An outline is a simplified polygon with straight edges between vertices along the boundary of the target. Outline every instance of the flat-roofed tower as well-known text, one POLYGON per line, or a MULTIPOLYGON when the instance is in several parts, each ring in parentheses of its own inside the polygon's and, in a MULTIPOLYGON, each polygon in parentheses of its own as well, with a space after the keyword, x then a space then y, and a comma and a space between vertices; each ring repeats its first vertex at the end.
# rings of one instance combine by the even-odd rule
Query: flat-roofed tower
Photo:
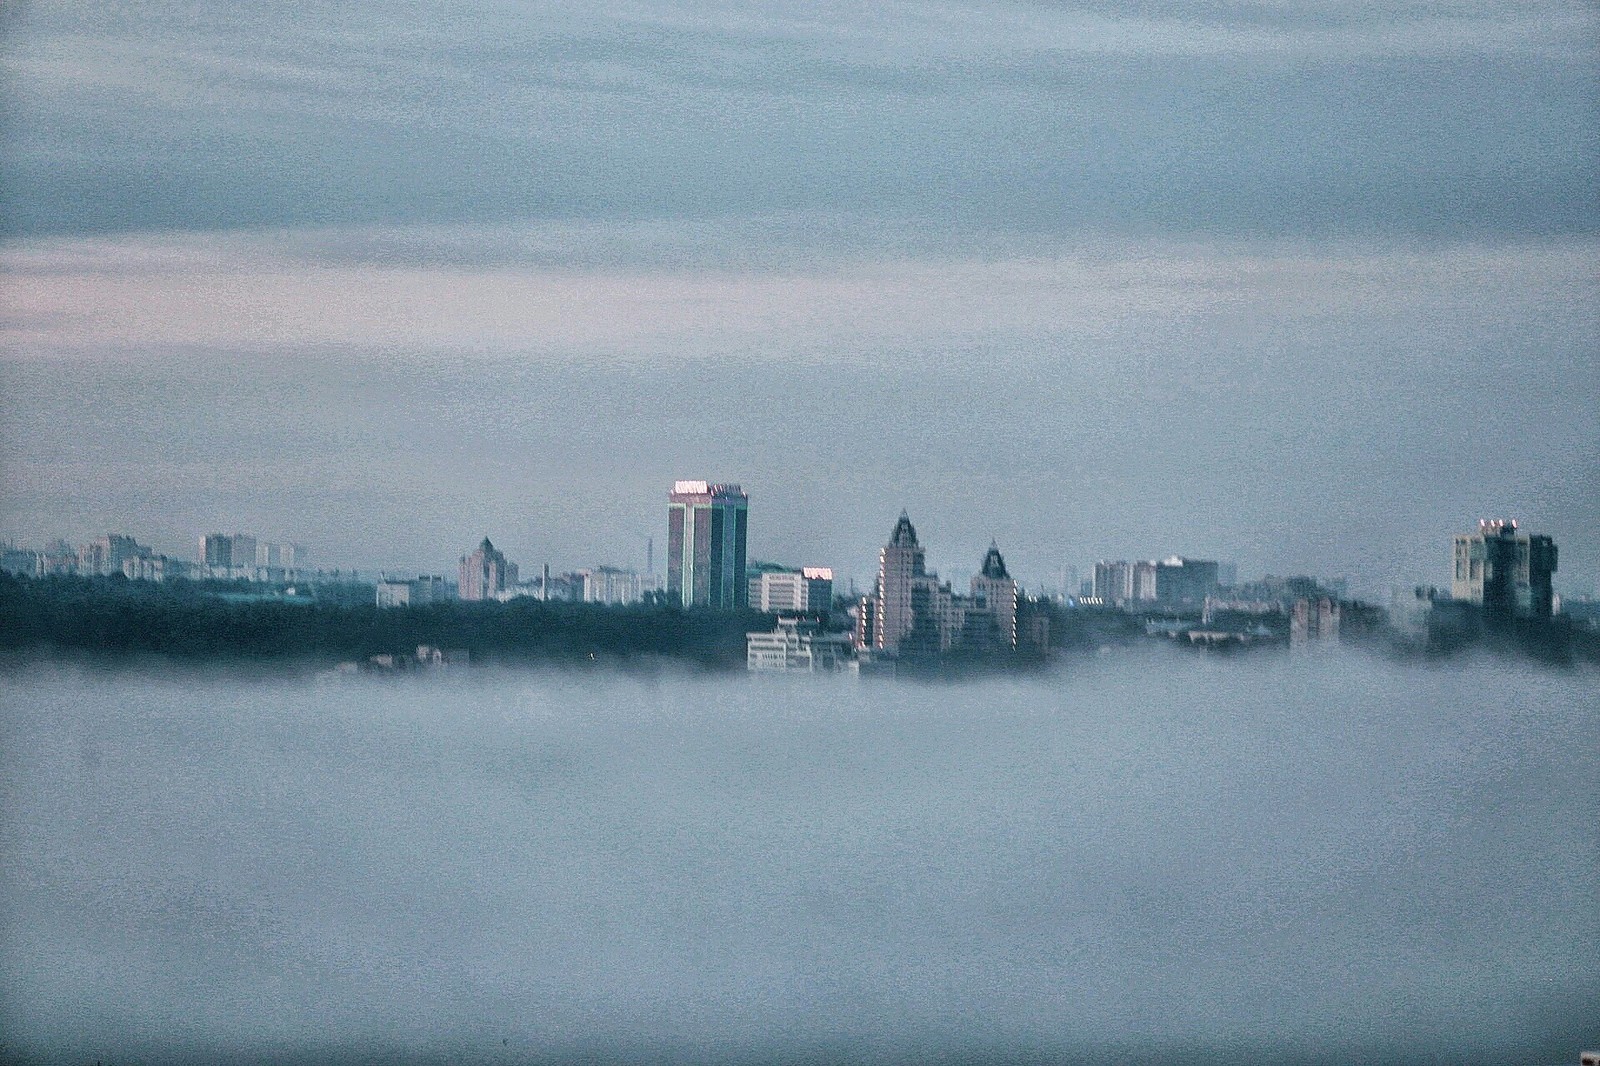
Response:
POLYGON ((1549 619, 1553 611, 1552 575, 1557 570, 1557 549, 1551 536, 1521 532, 1514 520, 1480 520, 1478 532, 1454 537, 1454 571, 1451 597, 1481 605, 1487 619, 1498 624, 1515 619, 1549 619))
POLYGON ((716 484, 705 481, 678 480, 669 495, 667 595, 669 602, 686 608, 701 607, 732 609, 747 605, 746 552, 748 497, 738 484, 716 484))

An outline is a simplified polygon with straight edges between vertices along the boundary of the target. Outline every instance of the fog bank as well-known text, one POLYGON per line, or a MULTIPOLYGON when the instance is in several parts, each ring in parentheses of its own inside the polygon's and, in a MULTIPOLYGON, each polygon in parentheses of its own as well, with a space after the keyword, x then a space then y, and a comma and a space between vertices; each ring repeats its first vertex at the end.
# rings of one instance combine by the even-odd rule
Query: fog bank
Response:
POLYGON ((951 686, 487 671, 433 679, 227 680, 37 665, 0 675, 4 759, 0 848, 0 1023, 10 1056, 51 1061, 266 1057, 438 1060, 924 1058, 935 1052, 1014 1060, 1072 1055, 1118 1060, 1564 1062, 1600 1039, 1592 945, 1600 940, 1597 676, 1467 662, 1436 670, 1346 655, 1227 660, 1129 653, 1058 674, 951 686))

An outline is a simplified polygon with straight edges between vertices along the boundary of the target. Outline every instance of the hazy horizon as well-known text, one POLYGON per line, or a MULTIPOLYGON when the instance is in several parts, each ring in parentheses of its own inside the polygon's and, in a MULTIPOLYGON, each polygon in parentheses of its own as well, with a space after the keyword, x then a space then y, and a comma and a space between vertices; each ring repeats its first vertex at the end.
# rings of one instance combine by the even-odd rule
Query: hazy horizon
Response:
POLYGON ((1484 517, 1513 516, 1560 544, 1559 589, 1585 594, 1600 581, 1600 300, 1600 141, 1595 120, 1600 14, 1577 0, 1508 4, 1015 3, 789 7, 638 1, 567 11, 520 3, 230 5, 161 0, 132 9, 80 2, 10 6, 0 15, 0 66, 11 104, 0 130, 0 534, 28 542, 127 531, 186 555, 201 532, 242 530, 307 544, 319 562, 444 572, 485 533, 523 566, 642 565, 646 536, 663 539, 665 488, 678 477, 738 480, 751 492, 751 555, 867 577, 896 514, 909 508, 941 572, 971 571, 992 536, 1031 586, 1098 559, 1185 555, 1237 562, 1241 573, 1349 575, 1361 590, 1448 580, 1449 538, 1484 517))

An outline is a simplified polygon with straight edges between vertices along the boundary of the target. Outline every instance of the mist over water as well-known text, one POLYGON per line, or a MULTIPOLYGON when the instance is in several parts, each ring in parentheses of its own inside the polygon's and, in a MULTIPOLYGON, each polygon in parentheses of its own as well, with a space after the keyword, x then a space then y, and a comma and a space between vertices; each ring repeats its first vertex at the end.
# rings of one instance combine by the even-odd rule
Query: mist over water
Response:
POLYGON ((263 679, 33 665, 1 674, 0 1027, 8 1056, 51 1061, 266 1057, 440 1060, 924 1058, 936 1051, 979 1058, 1206 1061, 1567 1062, 1600 1039, 1600 839, 1600 677, 1503 663, 1397 664, 1359 654, 1216 659, 1149 652, 1114 656, 1047 675, 961 684, 496 670, 400 679, 263 679))

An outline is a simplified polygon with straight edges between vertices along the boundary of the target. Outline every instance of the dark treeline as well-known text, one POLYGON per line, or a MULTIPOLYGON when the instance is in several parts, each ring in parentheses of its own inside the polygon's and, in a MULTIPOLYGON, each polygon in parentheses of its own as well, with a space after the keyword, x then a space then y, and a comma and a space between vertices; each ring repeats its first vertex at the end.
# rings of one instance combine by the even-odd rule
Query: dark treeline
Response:
POLYGON ((769 617, 753 612, 687 612, 661 607, 609 607, 519 599, 504 603, 447 602, 412 608, 379 609, 370 602, 353 602, 350 589, 317 596, 268 598, 230 595, 229 587, 184 582, 146 583, 115 577, 30 579, 0 573, 0 649, 88 652, 116 655, 159 655, 182 659, 303 659, 332 662, 389 654, 411 655, 420 644, 467 652, 473 661, 520 663, 602 660, 610 662, 668 657, 711 668, 743 668, 746 632, 772 625, 769 617))

